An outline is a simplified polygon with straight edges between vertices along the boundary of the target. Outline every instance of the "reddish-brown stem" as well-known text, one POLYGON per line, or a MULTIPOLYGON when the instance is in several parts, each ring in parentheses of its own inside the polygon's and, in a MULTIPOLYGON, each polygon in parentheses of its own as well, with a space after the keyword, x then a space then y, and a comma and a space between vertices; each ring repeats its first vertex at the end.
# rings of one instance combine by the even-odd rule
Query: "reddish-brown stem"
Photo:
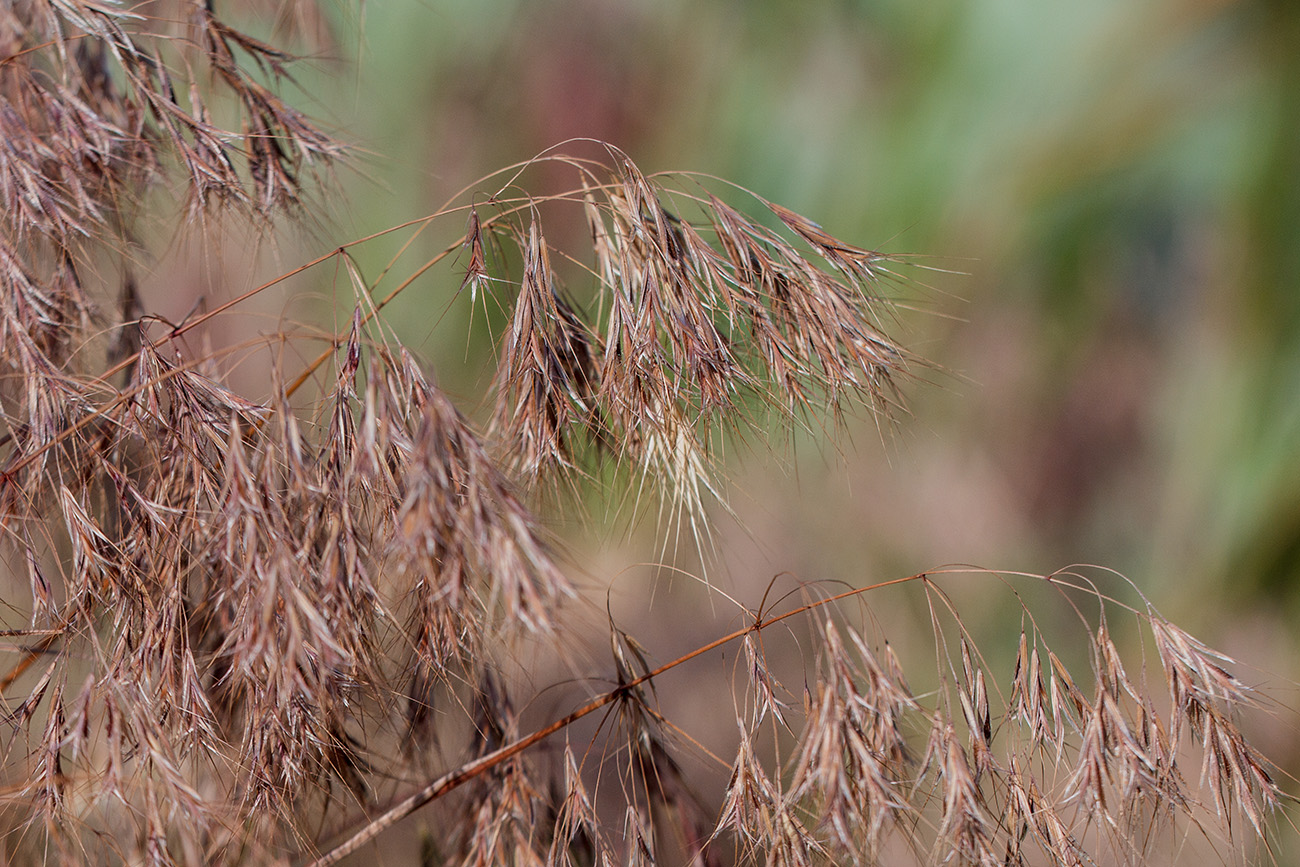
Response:
POLYGON ((327 867, 338 862, 420 808, 583 718, 626 695, 630 691, 662 674, 728 643, 804 613, 877 589, 918 580, 927 581, 927 572, 881 582, 811 602, 766 620, 760 616, 751 624, 725 635, 609 691, 554 722, 436 779, 390 807, 343 841, 313 860, 305 863, 305 867, 327 867))
MULTIPOLYGON (((422 275, 456 249, 458 245, 446 249, 425 263, 373 306, 371 310, 362 318, 361 324, 366 325, 389 303, 412 283, 422 275)), ((331 346, 318 355, 285 389, 285 397, 292 396, 337 349, 342 339, 336 337, 331 346)))

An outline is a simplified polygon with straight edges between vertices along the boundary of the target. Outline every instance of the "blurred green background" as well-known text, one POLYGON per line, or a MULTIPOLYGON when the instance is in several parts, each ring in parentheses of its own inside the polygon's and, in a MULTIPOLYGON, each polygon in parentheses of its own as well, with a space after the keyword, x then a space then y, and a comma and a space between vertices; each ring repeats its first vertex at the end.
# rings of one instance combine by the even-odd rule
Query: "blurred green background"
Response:
MULTIPOLYGON (((803 213, 851 243, 915 256, 894 336, 948 371, 907 386, 912 415, 881 440, 869 418, 853 423, 837 446, 800 447, 776 473, 764 459, 731 463, 732 503, 748 534, 722 519, 717 538, 727 590, 754 604, 773 574, 866 583, 955 562, 1038 573, 1087 562, 1125 573, 1174 621, 1255 665, 1293 707, 1300 613, 1300 6, 1279 0, 852 2, 629 0, 412 0, 351 6, 335 20, 339 57, 359 52, 356 66, 320 60, 303 82, 323 115, 363 149, 362 171, 345 181, 342 233, 358 235, 430 212, 472 180, 577 135, 609 140, 649 171, 680 169, 716 174, 803 213)), ((485 350, 467 346, 468 304, 442 315, 459 281, 446 274, 410 291, 388 320, 432 362, 444 384, 485 350)), ((958 598, 970 615, 1006 613, 1006 599, 986 588, 958 598)), ((1300 748, 1288 721, 1264 751, 1294 766, 1300 748)), ((363 261, 372 274, 386 257, 382 248, 363 261)))
MULTIPOLYGON (((864 585, 956 563, 1041 574, 1084 562, 1125 574, 1168 618, 1246 663, 1242 676, 1291 709, 1300 701, 1300 438, 1300 5, 1280 0, 1038 0, 838 0, 394 0, 325 5, 330 31, 297 70, 302 107, 357 145, 356 172, 342 172, 304 246, 278 250, 275 274, 346 241, 434 212, 466 185, 485 196, 501 186, 474 180, 577 136, 609 140, 647 171, 684 170, 717 175, 804 214, 847 242, 912 257, 902 285, 885 287, 900 307, 894 337, 939 367, 905 386, 911 412, 881 436, 872 418, 852 419, 834 442, 805 435, 776 442, 777 461, 752 436, 725 455, 732 519, 717 508, 709 581, 747 606, 806 581, 864 585)), ((665 537, 652 512, 632 535, 613 520, 584 536, 581 509, 542 514, 575 550, 599 615, 609 608, 659 663, 706 642, 740 621, 721 596, 643 564, 659 559, 701 573, 693 543, 665 537)), ((492 358, 489 322, 456 296, 460 272, 447 266, 417 281, 385 314, 385 322, 431 363, 436 379, 473 412, 492 358)), ((991 662, 1009 673, 1022 614, 997 582, 975 577, 944 584, 991 662)), ((694 734, 726 756, 736 735, 723 671, 716 686, 695 668, 693 689, 660 691, 671 712, 716 724, 694 734)), ((933 653, 923 595, 895 590, 869 600, 901 655, 933 653)), ((1286 710, 1246 725, 1262 752, 1294 773, 1300 761, 1295 713, 1286 710)), ((437 221, 398 262, 380 295, 465 230, 463 214, 437 221)), ((321 309, 345 330, 354 300, 345 273, 332 271, 294 285, 324 298, 321 309)), ((1053 610, 1039 621, 1063 655, 1087 648, 1075 623, 1053 610)), ((411 232, 357 249, 361 271, 373 281, 411 232)), ((1101 589, 1132 605, 1140 598, 1117 578, 1091 570, 1101 589)), ((537 171, 526 180, 548 193, 572 184, 574 176, 537 171)), ((592 671, 608 672, 604 630, 591 630, 592 671)), ((274 318, 289 295, 257 301, 274 318)), ((802 669, 783 672, 798 691, 802 669)), ((312 317, 300 302, 285 315, 312 317)))

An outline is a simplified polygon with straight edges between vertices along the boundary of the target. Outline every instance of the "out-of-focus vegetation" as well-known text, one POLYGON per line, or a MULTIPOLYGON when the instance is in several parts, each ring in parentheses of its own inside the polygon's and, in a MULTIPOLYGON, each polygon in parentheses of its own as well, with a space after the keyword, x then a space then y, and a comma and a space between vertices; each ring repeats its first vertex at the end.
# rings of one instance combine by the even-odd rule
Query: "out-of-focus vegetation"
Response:
MULTIPOLYGON (((330 44, 314 64, 294 67, 307 113, 324 118, 359 147, 359 166, 321 206, 321 226, 306 251, 429 213, 479 177, 579 136, 613 142, 648 170, 693 170, 725 178, 817 219, 834 235, 916 258, 899 293, 902 342, 951 372, 906 389, 912 415, 879 439, 872 419, 852 420, 840 446, 798 440, 783 472, 736 463, 729 499, 741 528, 720 515, 713 575, 744 599, 787 569, 801 579, 864 582, 951 562, 1043 572, 1082 561, 1115 569, 1133 579, 1169 617, 1273 674, 1296 677, 1300 574, 1300 51, 1300 11, 1278 0, 1165 0, 1087 3, 966 0, 803 3, 799 0, 411 0, 339 6, 330 44)), ((431 360, 440 383, 472 404, 501 324, 487 307, 452 302, 458 286, 439 278, 416 284, 394 302, 387 322, 431 360)), ((406 257, 416 264, 464 228, 442 219, 406 257)), ((361 269, 373 279, 406 237, 359 249, 361 269)), ((1282 732, 1264 750, 1285 765, 1300 762, 1294 738, 1282 732)), ((315 286, 344 317, 353 304, 344 274, 335 286, 315 286)), ((165 309, 174 276, 164 270, 143 288, 165 309)), ((708 633, 673 621, 682 647, 708 633)), ((302 257, 282 249, 268 273, 281 273, 302 257)), ((973 623, 987 594, 975 590, 962 609, 973 623)), ((176 293, 171 314, 184 317, 194 293, 176 293)), ((283 300, 266 298, 262 312, 276 317, 283 300)), ((632 553, 632 561, 662 556, 657 547, 632 553)), ((986 613, 995 624, 1005 607, 997 600, 986 613)))
MULTIPOLYGON (((870 419, 851 424, 852 443, 837 454, 798 444, 787 474, 737 476, 731 502, 757 545, 735 545, 723 571, 748 586, 789 568, 808 580, 880 577, 952 561, 1042 571, 1082 561, 1113 567, 1134 579, 1168 613, 1276 674, 1293 673, 1300 572, 1300 80, 1300 12, 1281 2, 1042 3, 951 0, 940 2, 510 2, 368 3, 354 92, 328 105, 371 153, 352 217, 360 230, 424 213, 476 177, 575 136, 609 139, 650 169, 692 169, 724 177, 810 215, 840 237, 917 257, 916 284, 899 290, 905 340, 954 374, 908 390, 912 415, 880 444, 870 419)), ((466 304, 447 311, 449 285, 405 298, 404 337, 420 340, 448 379, 488 343, 465 346, 466 304)))
MULTIPOLYGON (((95 747, 135 763, 126 787, 110 761, 104 791, 159 863, 239 855, 260 833, 244 820, 280 810, 268 861, 292 849, 331 864, 461 783, 485 775, 458 845, 467 859, 518 824, 521 852, 583 848, 509 807, 514 796, 541 805, 521 762, 492 771, 561 729, 605 743, 575 723, 617 702, 628 739, 592 760, 650 812, 680 819, 683 851, 702 853, 713 819, 693 817, 694 791, 718 801, 741 723, 726 803, 762 776, 750 748, 760 720, 801 703, 808 718, 789 785, 767 786, 757 813, 727 806, 717 826, 779 853, 803 813, 837 804, 833 826, 866 821, 836 730, 865 732, 834 696, 859 689, 833 622, 806 632, 772 611, 870 584, 872 598, 836 596, 893 659, 929 645, 938 665, 914 698, 895 663, 872 669, 869 708, 888 691, 920 721, 888 728, 890 776, 870 814, 905 809, 891 792, 917 798, 913 831, 941 804, 934 850, 986 864, 1034 833, 1047 856, 1072 864, 1078 841, 1043 829, 1056 808, 1021 787, 1020 759, 1043 763, 1044 781, 1087 834, 1116 832, 1110 852, 1177 858, 1145 810, 1178 806, 1225 862, 1252 856, 1231 822, 1260 831, 1277 793, 1262 760, 1236 731, 1249 692, 1155 607, 1264 670, 1289 675, 1300 556, 1300 347, 1297 12, 1262 4, 793 3, 432 2, 330 7, 286 7, 241 36, 199 3, 170 18, 51 3, 41 30, 14 24, 8 61, 25 112, 5 111, 32 177, 79 178, 93 163, 44 146, 70 100, 60 73, 113 108, 121 75, 159 123, 103 124, 92 157, 140 133, 138 155, 105 157, 107 167, 139 169, 139 227, 132 195, 77 198, 87 224, 7 246, 12 306, 5 508, 33 599, 4 686, 37 679, 14 717, 46 732, 14 790, 46 799, 14 823, 64 839, 65 749, 96 775, 95 747), (334 142, 237 70, 236 55, 280 77, 275 42, 313 53, 287 98, 355 142, 357 172, 300 198, 299 184, 333 168, 334 142), (61 324, 46 296, 80 298, 80 273, 102 277, 80 234, 122 258, 118 316, 61 324), (617 686, 548 727, 563 686, 587 682, 607 634, 581 619, 608 615, 617 686), (306 830, 307 786, 328 805, 345 789, 365 827, 333 849, 325 825, 306 830), (856 294, 769 232, 764 221, 799 239, 858 289, 893 273, 897 322, 856 294), (499 606, 539 644, 574 595, 568 645, 552 660, 487 628, 499 606), (172 49, 135 50, 198 23, 202 33, 185 107, 168 75, 172 49), (150 205, 170 160, 190 168, 190 207, 179 227, 150 205), (641 685, 718 648, 724 665, 651 705, 641 685), (778 462, 745 414, 806 411, 778 462), (960 560, 1030 576, 1085 562, 1064 584, 955 568, 937 584, 916 570, 960 560), (1183 796, 1181 731, 1204 743, 1203 801, 1183 796), (685 223, 673 210, 733 183, 758 195, 754 220, 707 196, 685 223), (664 719, 718 768, 680 767, 655 732, 664 719), (111 370, 99 377, 45 359, 100 341, 111 370), (1106 612, 1149 628, 1127 672, 1106 612), (202 63, 223 79, 243 109, 204 107, 202 63), (197 786, 173 769, 171 737, 202 748, 197 786), (59 263, 70 278, 42 295, 21 258, 59 263), (450 766, 446 786, 410 760, 415 737, 450 766), (437 728, 463 726, 477 757, 466 763, 437 728), (557 147, 613 165, 555 159, 499 171, 557 147), (571 578, 555 566, 530 512, 555 533, 571 578), (63 693, 85 667, 76 724, 67 724, 63 693), (908 375, 900 420, 883 422, 895 381, 908 375), (490 457, 497 449, 528 494, 528 509, 490 457), (1092 666, 1095 699, 1073 686, 1071 665, 1092 666), (1015 671, 1003 714, 985 686, 1015 671), (244 177, 209 131, 245 147, 244 177), (463 229, 465 282, 445 270, 463 229), (707 532, 695 506, 722 479, 707 532), (286 238, 287 216, 307 216, 304 244, 286 238), (840 418, 845 391, 865 398, 860 417, 840 418), (128 397, 96 390, 129 368, 128 397), (471 604, 458 594, 466 574, 487 582, 471 604), (792 691, 768 700, 768 662, 792 691), (175 815, 210 826, 168 837, 175 815), (204 205, 225 196, 249 225, 204 205), (745 664, 761 702, 734 689, 745 664), (78 30, 74 72, 60 21, 78 30), (749 662, 733 665, 729 641, 743 638, 749 662), (1150 686, 1170 703, 1168 738, 1150 686), (380 812, 368 776, 396 800, 380 812), (183 362, 182 341, 202 359, 202 375, 183 362), (515 715, 517 685, 538 687, 515 715), (61 604, 40 563, 58 569, 61 604), (1195 813, 1227 823, 1220 839, 1195 813), (338 351, 336 382, 319 370, 338 351), (40 531, 54 514, 68 533, 40 531)), ((833 845, 871 861, 879 857, 877 820, 833 845)), ((1296 764, 1295 739, 1252 730, 1283 770, 1296 764)), ((8 194, 30 208, 16 239, 65 200, 8 194)), ((566 803, 577 803, 584 772, 565 751, 566 803)), ((861 747, 858 768, 881 767, 881 749, 861 747)), ((794 757, 774 722, 773 752, 794 757)))
MULTIPOLYGON (((1279 0, 1164 0, 1090 3, 945 0, 930 3, 677 0, 416 0, 345 6, 333 30, 339 58, 361 57, 344 87, 333 57, 296 71, 310 113, 329 118, 360 147, 360 171, 343 179, 346 213, 325 205, 319 238, 355 237, 430 213, 475 179, 577 136, 611 141, 649 170, 693 170, 728 179, 812 217, 842 239, 916 257, 899 292, 902 342, 950 372, 906 389, 912 415, 879 439, 872 419, 853 420, 839 447, 818 436, 797 442, 782 472, 737 462, 728 496, 740 526, 720 517, 713 575, 741 598, 758 595, 775 574, 788 571, 802 580, 864 582, 951 562, 1043 572, 1078 562, 1108 566, 1132 578, 1167 615, 1272 675, 1296 678, 1300 575, 1300 51, 1300 10, 1279 0)), ((502 323, 487 306, 453 302, 458 286, 437 278, 414 286, 394 302, 389 323, 432 361, 440 383, 472 405, 502 323)), ((976 590, 962 607, 973 623, 984 604, 994 634, 1005 634, 1005 605, 976 590)), ((1264 751, 1287 767, 1300 763, 1290 724, 1283 719, 1264 751)), ((443 219, 406 258, 416 264, 464 228, 443 219)), ((358 251, 367 278, 388 265, 402 238, 358 251)), ((595 570, 663 556, 652 545, 596 561, 595 570)), ((322 301, 347 315, 352 295, 341 273, 322 301)), ((672 619, 681 648, 709 632, 672 619)), ((632 592, 624 616, 645 602, 632 592)), ((283 253, 271 274, 296 260, 283 253)))
MULTIPOLYGON (((848 486, 838 456, 799 463, 797 483, 742 480, 737 509, 788 525, 805 562, 835 539, 845 561, 893 569, 954 560, 1041 569, 1082 560, 1128 573, 1188 624, 1230 629, 1222 614, 1291 634, 1284 617, 1300 600, 1300 159, 1299 16, 1287 4, 1262 2, 1014 3, 600 2, 498 2, 368 4, 355 91, 328 105, 372 154, 352 217, 360 230, 423 213, 475 177, 578 135, 613 141, 650 169, 685 168, 723 176, 812 215, 839 236, 918 256, 915 277, 933 288, 900 291, 913 345, 957 374, 910 393, 914 417, 876 449, 868 421, 859 426, 848 486), (790 513, 774 504, 774 483, 820 492, 790 513)), ((437 311, 406 326, 452 372, 467 351, 456 328, 431 327, 454 287, 432 287, 419 303, 437 311)), ((790 552, 773 551, 772 561, 787 567, 790 552)))

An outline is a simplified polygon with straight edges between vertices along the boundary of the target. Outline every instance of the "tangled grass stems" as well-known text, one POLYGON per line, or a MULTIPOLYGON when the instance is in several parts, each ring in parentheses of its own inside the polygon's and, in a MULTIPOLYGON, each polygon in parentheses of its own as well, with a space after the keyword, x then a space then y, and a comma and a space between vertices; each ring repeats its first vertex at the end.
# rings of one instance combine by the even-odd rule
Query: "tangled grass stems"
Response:
MULTIPOLYGON (((949 850, 962 864, 1022 863, 1021 847, 1028 836, 1054 864, 1093 863, 1081 840, 1091 825, 1100 826, 1123 859, 1145 856, 1123 826, 1145 805, 1195 818, 1200 805, 1182 786, 1177 739, 1184 730, 1199 738, 1204 754, 1203 777, 1227 826, 1240 815, 1262 836, 1264 819, 1282 797, 1265 764, 1227 719, 1255 702, 1250 690, 1220 665, 1235 661, 1205 646, 1162 617, 1147 603, 1139 610, 1106 597, 1081 572, 1011 576, 1055 586, 1064 598, 1082 590, 1102 606, 1102 624, 1091 638, 1096 694, 1089 700, 1035 626, 1030 638, 1022 631, 1008 698, 995 715, 985 683, 995 675, 973 652, 960 618, 935 580, 952 576, 983 577, 993 574, 965 567, 917 574, 848 590, 768 616, 760 609, 748 613, 749 623, 666 663, 633 675, 620 663, 619 685, 558 719, 442 775, 366 821, 343 840, 305 863, 313 867, 336 864, 417 810, 520 755, 587 716, 616 703, 646 702, 644 687, 683 664, 741 640, 751 661, 748 689, 758 711, 742 728, 736 761, 714 835, 733 829, 755 857, 792 846, 811 864, 810 852, 837 852, 855 863, 874 863, 887 830, 905 835, 913 851, 949 850), (858 630, 848 631, 854 652, 848 654, 835 621, 840 604, 887 588, 915 583, 942 600, 959 627, 960 670, 944 648, 939 651, 949 668, 934 707, 927 710, 909 688, 902 667, 887 644, 883 665, 858 630), (794 757, 788 790, 781 792, 755 757, 754 736, 774 705, 775 685, 752 640, 772 626, 825 613, 819 656, 825 666, 794 757), (1144 687, 1128 679, 1103 621, 1108 604, 1141 620, 1154 639, 1172 699, 1167 715, 1154 709, 1144 687), (1055 769, 1072 747, 1076 763, 1059 802, 1043 795, 1051 780, 1038 779, 1029 769, 1046 754, 1055 769), (916 717, 929 724, 923 756, 917 761, 903 718, 916 717), (1003 756, 994 756, 995 730, 1022 726, 1029 743, 1013 743, 1003 756), (936 798, 943 806, 927 846, 922 825, 908 828, 903 817, 920 818, 936 798), (952 708, 955 694, 969 742, 962 746, 952 708), (802 824, 803 813, 820 817, 825 839, 802 824), (1053 662, 1045 672, 1038 658, 1041 646, 1053 662), (1109 792, 1119 794, 1119 807, 1108 806, 1109 792), (1066 726, 1081 740, 1070 744, 1066 726)), ((576 768, 566 770, 565 802, 589 800, 576 768)), ((942 646, 947 637, 937 619, 933 639, 942 646)), ((782 729, 790 728, 779 711, 771 713, 782 729)))

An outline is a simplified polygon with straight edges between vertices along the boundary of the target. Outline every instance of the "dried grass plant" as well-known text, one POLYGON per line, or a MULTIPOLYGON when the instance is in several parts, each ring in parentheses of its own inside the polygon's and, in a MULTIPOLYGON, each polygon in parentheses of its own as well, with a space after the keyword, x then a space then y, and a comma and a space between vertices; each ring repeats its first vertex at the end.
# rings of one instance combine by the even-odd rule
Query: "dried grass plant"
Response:
POLYGON ((5 561, 3 849, 7 863, 335 863, 423 808, 436 829, 413 862, 466 864, 1137 864, 1181 835, 1204 836, 1230 861, 1264 835, 1280 796, 1265 760, 1243 739, 1236 717, 1256 700, 1221 656, 1163 618, 1130 587, 1072 571, 1043 577, 926 573, 895 580, 928 603, 933 626, 932 689, 915 693, 885 633, 869 626, 872 585, 831 596, 804 586, 793 604, 735 605, 742 625, 682 658, 656 666, 633 638, 610 624, 608 680, 569 683, 575 709, 540 724, 523 712, 525 657, 567 665, 592 616, 532 506, 548 487, 579 486, 606 468, 697 526, 721 497, 716 444, 729 433, 772 422, 812 427, 863 406, 883 420, 898 406, 897 385, 926 366, 884 333, 892 313, 881 292, 899 262, 833 238, 805 217, 707 178, 646 175, 611 145, 599 160, 543 155, 573 170, 573 189, 540 199, 514 193, 529 163, 476 184, 481 192, 399 228, 414 241, 431 221, 464 220, 465 236, 379 298, 354 265, 355 241, 299 268, 339 264, 356 278, 352 323, 299 370, 277 364, 268 393, 245 398, 224 384, 220 352, 186 356, 184 336, 267 286, 173 326, 141 310, 129 273, 137 223, 156 185, 177 182, 190 222, 234 211, 268 228, 342 152, 341 146, 273 93, 292 58, 218 20, 210 2, 151 3, 149 14, 86 0, 29 0, 0 7, 0 412, 0 523, 5 561), (461 280, 461 303, 489 303, 507 312, 482 422, 464 414, 384 327, 380 311, 418 276, 439 266, 461 280), (725 785, 711 806, 682 771, 691 736, 659 710, 655 684, 681 664, 730 646, 742 655, 728 714, 739 728, 734 760, 711 756, 725 785), (1046 585, 1079 620, 1074 635, 1048 634, 1026 604, 1012 671, 996 670, 976 648, 944 587, 982 579, 1017 601, 1017 586, 1046 585), (566 207, 585 217, 591 248, 561 251, 546 240, 547 215, 566 207), (1123 662, 1108 625, 1118 617, 1143 627, 1156 664, 1123 662), (793 636, 809 665, 800 687, 778 681, 770 655, 793 636), (562 269, 586 276, 582 296, 561 284, 562 269))

